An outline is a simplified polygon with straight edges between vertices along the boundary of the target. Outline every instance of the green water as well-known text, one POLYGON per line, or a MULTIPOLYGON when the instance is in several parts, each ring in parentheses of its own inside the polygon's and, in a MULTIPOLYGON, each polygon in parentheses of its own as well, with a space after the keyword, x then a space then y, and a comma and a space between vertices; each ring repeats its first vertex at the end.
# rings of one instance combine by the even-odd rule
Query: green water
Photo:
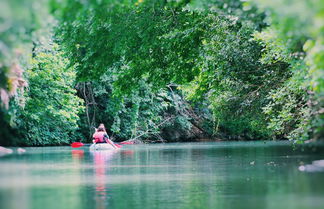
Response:
POLYGON ((81 208, 152 209, 221 208, 241 208, 308 209, 324 208, 324 172, 302 172, 297 168, 302 164, 308 164, 315 160, 324 159, 324 153, 322 147, 293 150, 291 146, 285 142, 218 142, 214 143, 193 143, 171 144, 141 145, 129 145, 116 152, 89 152, 87 147, 75 150, 69 147, 26 148, 26 153, 21 155, 16 154, 0 157, 0 209, 48 209, 81 208))

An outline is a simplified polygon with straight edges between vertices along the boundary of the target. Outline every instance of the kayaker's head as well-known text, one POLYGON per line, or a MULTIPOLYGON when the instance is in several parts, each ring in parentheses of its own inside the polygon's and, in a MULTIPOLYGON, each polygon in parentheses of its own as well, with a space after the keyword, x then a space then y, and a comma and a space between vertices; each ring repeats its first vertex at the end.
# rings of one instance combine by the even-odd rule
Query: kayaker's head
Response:
POLYGON ((105 129, 105 127, 103 123, 101 123, 100 125, 99 123, 98 129, 101 128, 105 129))
POLYGON ((96 130, 99 132, 104 132, 106 130, 104 128, 100 127, 96 130))

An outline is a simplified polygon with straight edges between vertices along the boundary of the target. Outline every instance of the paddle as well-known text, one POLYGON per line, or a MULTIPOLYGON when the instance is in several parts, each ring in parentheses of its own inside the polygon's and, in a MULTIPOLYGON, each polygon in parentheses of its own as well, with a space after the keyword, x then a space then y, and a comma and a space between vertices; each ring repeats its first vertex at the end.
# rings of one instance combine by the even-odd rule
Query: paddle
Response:
POLYGON ((122 146, 118 144, 114 143, 114 144, 117 148, 121 148, 122 146))
POLYGON ((81 142, 73 142, 71 145, 72 148, 78 148, 83 146, 85 145, 81 142))
POLYGON ((122 141, 124 142, 120 142, 120 144, 127 145, 134 144, 134 142, 130 141, 122 141))

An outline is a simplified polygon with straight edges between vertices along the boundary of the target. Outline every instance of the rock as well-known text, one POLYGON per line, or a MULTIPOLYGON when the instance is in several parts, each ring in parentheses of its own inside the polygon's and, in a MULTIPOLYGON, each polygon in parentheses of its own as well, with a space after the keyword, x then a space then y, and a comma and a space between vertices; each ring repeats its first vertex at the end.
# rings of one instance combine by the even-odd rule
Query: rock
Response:
POLYGON ((299 171, 308 172, 324 172, 324 160, 315 160, 317 161, 313 161, 312 164, 304 165, 302 165, 298 167, 299 171))
POLYGON ((17 151, 18 154, 21 154, 26 152, 26 150, 22 148, 18 148, 17 151))
POLYGON ((315 160, 317 161, 313 161, 312 164, 318 167, 320 167, 324 168, 324 160, 315 160))
POLYGON ((0 156, 3 156, 4 155, 13 153, 13 150, 11 149, 5 148, 0 146, 0 156))

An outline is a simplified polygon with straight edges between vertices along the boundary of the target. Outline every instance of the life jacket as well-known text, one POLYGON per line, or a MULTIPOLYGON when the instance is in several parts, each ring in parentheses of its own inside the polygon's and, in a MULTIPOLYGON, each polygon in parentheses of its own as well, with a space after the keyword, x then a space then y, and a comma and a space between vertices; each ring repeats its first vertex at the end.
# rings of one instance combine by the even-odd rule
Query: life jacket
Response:
POLYGON ((105 138, 105 134, 107 133, 104 132, 95 132, 93 135, 93 137, 96 143, 105 143, 106 142, 104 138, 105 138))

